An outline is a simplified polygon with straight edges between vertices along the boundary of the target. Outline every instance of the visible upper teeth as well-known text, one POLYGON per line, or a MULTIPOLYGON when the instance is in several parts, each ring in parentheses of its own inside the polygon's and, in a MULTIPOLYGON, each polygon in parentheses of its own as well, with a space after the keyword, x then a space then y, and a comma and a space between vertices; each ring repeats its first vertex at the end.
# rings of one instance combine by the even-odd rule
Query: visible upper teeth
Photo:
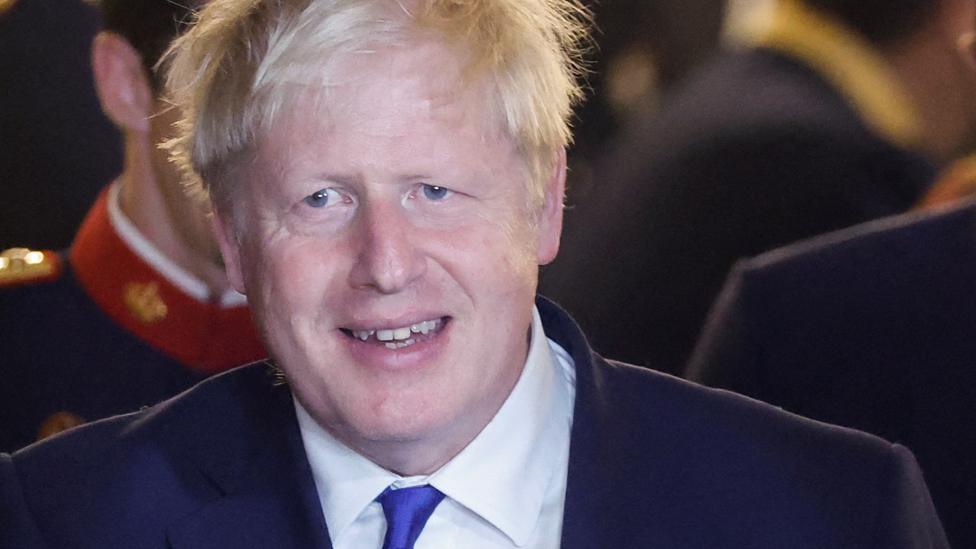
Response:
POLYGON ((383 342, 394 341, 403 341, 410 340, 413 334, 419 333, 425 335, 437 328, 440 323, 440 318, 433 320, 427 320, 407 326, 389 329, 367 330, 359 330, 353 331, 353 336, 365 342, 371 336, 375 335, 376 339, 383 342))

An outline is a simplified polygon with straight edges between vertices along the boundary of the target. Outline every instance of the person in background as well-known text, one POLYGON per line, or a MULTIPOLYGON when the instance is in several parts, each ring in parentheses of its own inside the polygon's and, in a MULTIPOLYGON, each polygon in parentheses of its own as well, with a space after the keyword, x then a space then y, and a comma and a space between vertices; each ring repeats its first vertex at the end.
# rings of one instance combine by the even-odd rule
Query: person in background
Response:
POLYGON ((162 0, 103 0, 100 5, 106 28, 93 39, 92 58, 94 78, 104 111, 124 135, 125 167, 116 180, 105 188, 83 222, 70 249, 60 253, 14 248, 0 253, 0 369, 0 450, 12 450, 74 425, 150 405, 183 390, 208 375, 265 357, 243 296, 230 287, 204 210, 184 192, 176 169, 155 144, 172 133, 173 112, 159 98, 162 85, 153 65, 190 15, 190 5, 162 0))
POLYGON ((120 171, 122 164, 121 138, 118 130, 100 109, 89 64, 92 39, 101 27, 98 11, 82 0, 0 0, 0 129, 0 250, 26 242, 41 248, 58 249, 67 247, 101 188, 120 171))
POLYGON ((183 115, 178 136, 168 144, 191 184, 214 205, 216 231, 232 286, 247 294, 276 369, 262 362, 217 376, 160 405, 77 429, 0 458, 0 544, 28 549, 38 546, 89 548, 235 547, 420 549, 433 547, 632 548, 946 548, 944 534, 910 452, 869 435, 805 420, 754 401, 599 357, 565 311, 536 294, 538 269, 559 251, 570 109, 580 98, 580 44, 586 40, 587 13, 569 0, 212 0, 171 50, 168 86, 183 115))
MULTIPOLYGON (((736 265, 715 305, 689 364, 687 375, 692 380, 746 394, 811 418, 861 429, 908 446, 918 457, 952 547, 976 547, 976 437, 976 415, 972 410, 976 377, 972 365, 976 360, 976 297, 976 203, 963 190, 973 178, 975 160, 971 156, 954 163, 920 206, 926 210, 868 223, 776 250, 736 265)), ((971 34, 959 42, 964 53, 975 60, 971 34)))
POLYGON ((682 371, 709 308, 733 262, 797 240, 911 209, 924 194, 939 165, 972 147, 976 121, 976 77, 956 44, 972 27, 973 0, 777 0, 768 18, 749 28, 746 47, 717 56, 690 77, 652 118, 639 121, 606 160, 594 167, 594 184, 578 191, 567 213, 567 232, 560 258, 542 274, 541 292, 564 304, 580 321, 598 351, 669 373, 682 371), (607 256, 621 263, 608 270, 607 256))
POLYGON ((936 212, 915 212, 872 222, 779 249, 738 264, 715 305, 688 367, 687 377, 693 381, 742 393, 810 418, 863 430, 909 447, 918 458, 952 547, 976 547, 976 436, 976 414, 972 408, 976 398, 976 336, 976 203, 970 200, 936 212))

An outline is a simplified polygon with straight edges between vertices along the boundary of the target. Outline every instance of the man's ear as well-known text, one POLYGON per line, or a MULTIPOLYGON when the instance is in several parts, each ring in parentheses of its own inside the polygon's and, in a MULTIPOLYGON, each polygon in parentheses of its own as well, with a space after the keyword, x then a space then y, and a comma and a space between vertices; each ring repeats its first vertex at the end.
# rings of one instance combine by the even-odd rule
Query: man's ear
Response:
POLYGON ((971 31, 960 36, 957 42, 958 49, 968 67, 976 73, 976 31, 971 31))
POLYGON ((939 2, 936 11, 937 17, 933 18, 934 24, 938 25, 938 30, 947 38, 956 42, 957 49, 970 69, 974 66, 973 52, 974 34, 976 30, 976 0, 944 0, 939 2))
POLYGON ((223 259, 228 280, 232 287, 242 294, 246 294, 240 254, 240 243, 237 237, 233 221, 229 216, 223 216, 216 209, 211 217, 212 229, 216 237, 223 259))
POLYGON ((563 204, 565 191, 566 171, 566 149, 560 149, 553 167, 553 173, 545 185, 543 207, 539 221, 539 245, 537 254, 538 264, 543 265, 548 264, 555 259, 559 248, 563 218, 563 204))
POLYGON ((103 31, 96 36, 92 45, 92 61, 94 80, 99 99, 104 112, 115 124, 125 131, 149 132, 150 128, 150 118, 154 104, 154 95, 140 56, 127 40, 112 32, 103 31))

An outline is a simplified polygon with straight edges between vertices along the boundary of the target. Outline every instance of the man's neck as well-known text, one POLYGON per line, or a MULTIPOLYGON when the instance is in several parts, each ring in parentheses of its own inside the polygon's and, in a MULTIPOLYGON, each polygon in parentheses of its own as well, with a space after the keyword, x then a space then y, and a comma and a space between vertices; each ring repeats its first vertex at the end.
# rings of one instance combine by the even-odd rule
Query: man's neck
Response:
MULTIPOLYGON (((207 242, 192 242, 192 237, 179 229, 182 225, 172 217, 178 212, 171 212, 159 187, 162 183, 156 175, 145 151, 136 151, 136 147, 147 147, 143 144, 126 142, 125 168, 119 179, 119 206, 121 211, 146 239, 171 261, 206 284, 214 295, 221 295, 229 286, 223 266, 215 249, 208 249, 207 242)), ((193 215, 187 211, 183 215, 193 215)))
MULTIPOLYGON (((435 436, 416 441, 394 440, 364 444, 360 441, 355 443, 341 432, 331 432, 335 437, 361 455, 387 470, 404 477, 430 475, 441 468, 465 448, 483 429, 497 412, 502 403, 492 407, 472 406, 472 415, 468 417, 435 436)), ((517 375, 512 382, 509 392, 518 380, 517 375)))

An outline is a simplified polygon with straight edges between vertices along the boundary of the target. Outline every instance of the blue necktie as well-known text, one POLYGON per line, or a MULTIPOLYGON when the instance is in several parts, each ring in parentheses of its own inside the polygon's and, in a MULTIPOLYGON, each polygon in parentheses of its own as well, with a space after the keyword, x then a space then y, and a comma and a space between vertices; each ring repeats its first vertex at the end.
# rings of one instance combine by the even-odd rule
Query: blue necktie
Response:
POLYGON ((424 485, 394 490, 388 487, 377 499, 381 503, 387 522, 387 529, 382 549, 414 549, 414 544, 432 513, 445 496, 435 488, 429 485, 424 485))

